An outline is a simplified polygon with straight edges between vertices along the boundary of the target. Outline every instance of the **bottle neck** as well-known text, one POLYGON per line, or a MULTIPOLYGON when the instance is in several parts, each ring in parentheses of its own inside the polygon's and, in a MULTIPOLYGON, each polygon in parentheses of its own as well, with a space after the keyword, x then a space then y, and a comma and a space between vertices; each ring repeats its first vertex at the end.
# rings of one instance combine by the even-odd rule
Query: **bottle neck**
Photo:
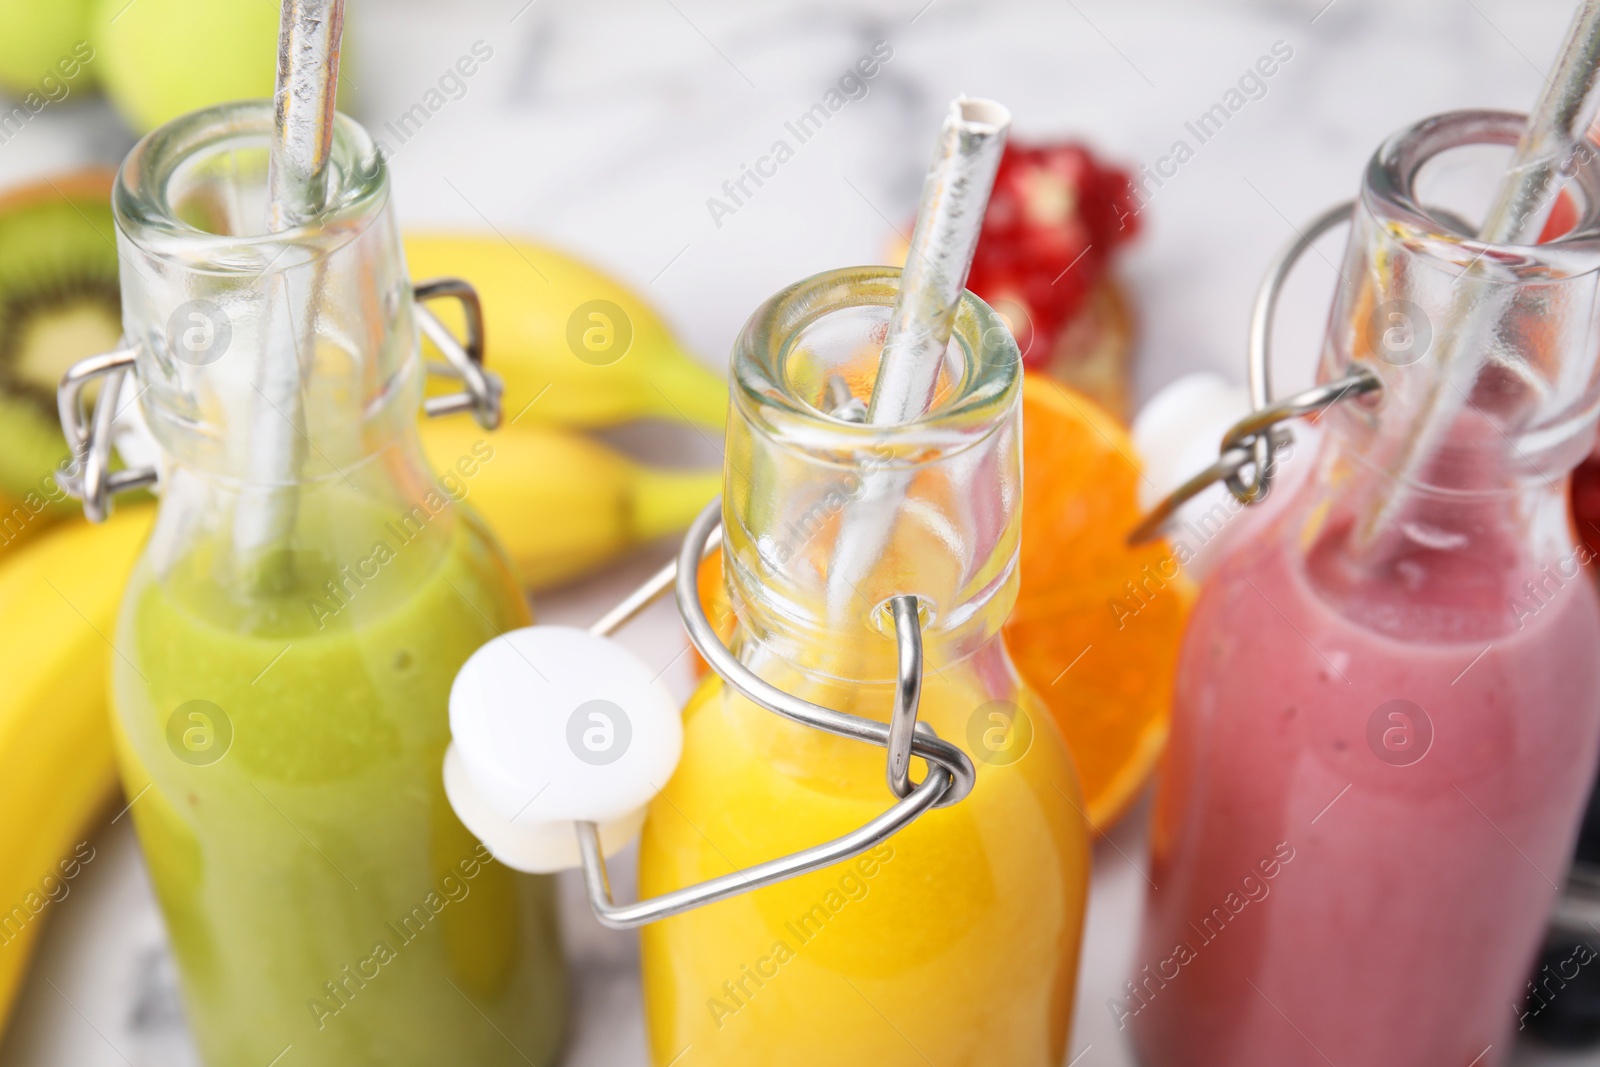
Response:
POLYGON ((885 326, 898 290, 899 272, 891 268, 856 268, 815 276, 774 297, 753 316, 735 347, 723 507, 725 572, 731 601, 746 635, 769 654, 816 676, 852 683, 887 683, 897 676, 897 650, 890 601, 905 594, 919 598, 924 659, 935 667, 966 658, 995 638, 1016 597, 1021 495, 1020 374, 1015 342, 991 309, 968 293, 959 309, 938 397, 924 417, 899 425, 864 425, 839 414, 865 404, 875 379, 885 326))
POLYGON ((304 600, 318 587, 347 584, 346 570, 405 548, 404 564, 386 572, 425 571, 448 542, 453 520, 423 458, 415 428, 424 386, 412 297, 382 161, 366 132, 342 115, 335 123, 328 208, 312 225, 266 233, 267 148, 274 122, 270 101, 229 104, 184 117, 149 134, 126 158, 114 194, 125 337, 135 348, 140 410, 162 453, 163 503, 151 554, 161 572, 218 586, 220 598, 248 613, 286 597, 304 600))
POLYGON ((1600 395, 1594 328, 1600 309, 1600 171, 1579 167, 1561 192, 1567 222, 1528 246, 1479 241, 1476 221, 1487 207, 1464 190, 1498 182, 1501 157, 1482 149, 1516 144, 1526 126, 1525 116, 1498 112, 1457 112, 1428 118, 1386 140, 1369 163, 1356 207, 1321 359, 1321 381, 1334 381, 1358 366, 1380 379, 1382 390, 1337 404, 1325 417, 1330 430, 1314 485, 1313 541, 1331 576, 1381 595, 1382 581, 1393 581, 1394 594, 1449 600, 1451 582, 1465 590, 1499 588, 1512 576, 1554 565, 1574 550, 1565 500, 1566 477, 1593 443, 1600 395))
MULTIPOLYGON (((845 563, 824 561, 822 547, 806 550, 813 580, 795 583, 793 572, 763 553, 762 547, 795 536, 793 524, 771 532, 751 531, 724 541, 725 581, 749 663, 777 661, 813 677, 850 685, 891 685, 898 673, 898 651, 890 600, 903 593, 882 594, 898 588, 918 597, 924 660, 936 670, 964 661, 997 640, 1017 597, 1016 543, 996 548, 980 568, 988 579, 962 595, 956 591, 957 576, 949 572, 937 575, 924 561, 947 550, 928 528, 916 529, 915 517, 887 536, 897 543, 841 594, 829 574, 841 576, 845 563)), ((871 525, 872 518, 844 520, 871 525)))
MULTIPOLYGON (((369 558, 379 544, 408 545, 408 569, 425 570, 447 544, 453 517, 428 504, 441 498, 421 450, 416 425, 423 393, 423 371, 405 268, 392 219, 385 209, 335 252, 253 279, 188 276, 176 287, 139 285, 147 275, 125 271, 124 291, 141 290, 125 306, 126 335, 141 338, 137 366, 144 419, 161 450, 163 535, 156 543, 173 559, 203 546, 209 577, 249 597, 271 598, 286 589, 349 585, 343 569, 369 558), (192 512, 194 521, 169 517, 176 511, 192 512)), ((125 262, 140 253, 132 246, 124 251, 125 262)))
POLYGON ((365 131, 343 115, 337 117, 329 165, 329 206, 312 224, 267 233, 267 159, 274 121, 271 101, 249 101, 189 114, 147 135, 126 157, 113 193, 125 338, 136 349, 140 407, 155 439, 173 464, 245 485, 279 488, 336 475, 391 447, 417 412, 422 385, 410 287, 388 193, 387 171, 365 131))

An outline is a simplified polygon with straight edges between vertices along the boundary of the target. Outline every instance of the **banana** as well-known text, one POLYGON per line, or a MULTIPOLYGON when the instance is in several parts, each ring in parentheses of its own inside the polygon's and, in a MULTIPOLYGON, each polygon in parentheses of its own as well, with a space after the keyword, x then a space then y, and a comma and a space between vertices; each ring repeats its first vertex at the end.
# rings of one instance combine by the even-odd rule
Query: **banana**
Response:
POLYGON ((35 534, 40 532, 61 518, 63 509, 53 508, 39 495, 30 494, 22 499, 13 498, 0 489, 0 561, 6 560, 35 534))
POLYGON ((543 589, 582 577, 637 544, 683 529, 721 488, 721 471, 678 472, 645 467, 588 438, 562 430, 517 422, 489 434, 466 418, 425 420, 421 428, 424 449, 446 492, 475 510, 498 536, 527 588, 543 589))
POLYGON ((0 690, 0 1029, 9 1010, 40 930, 56 901, 71 893, 71 879, 94 854, 85 841, 116 789, 117 777, 108 722, 108 675, 113 650, 107 645, 126 580, 147 536, 155 508, 124 505, 102 526, 74 518, 37 536, 27 545, 0 557, 0 674, 7 682, 0 690))
MULTIPOLYGON (((685 353, 647 302, 619 282, 561 252, 526 241, 488 237, 412 234, 403 241, 412 278, 461 277, 474 284, 482 298, 486 317, 487 365, 504 380, 507 417, 566 426, 607 426, 646 416, 721 428, 726 417, 727 391, 723 380, 685 353)), ((459 308, 441 302, 433 306, 459 337, 462 322, 459 308)), ((424 352, 440 358, 430 342, 424 352)))

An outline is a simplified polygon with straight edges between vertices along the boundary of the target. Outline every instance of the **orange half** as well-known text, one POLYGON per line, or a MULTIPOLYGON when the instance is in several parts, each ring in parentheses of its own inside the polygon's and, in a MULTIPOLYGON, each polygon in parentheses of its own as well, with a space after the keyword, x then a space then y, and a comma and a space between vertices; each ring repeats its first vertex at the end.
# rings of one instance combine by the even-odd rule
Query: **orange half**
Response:
POLYGON ((1172 685, 1183 628, 1196 591, 1163 541, 1130 548, 1124 538, 1141 517, 1138 494, 1142 473, 1131 439, 1118 421, 1088 398, 1043 375, 1027 374, 1023 394, 1024 497, 1018 602, 1004 632, 1018 670, 1049 706, 1077 762, 1091 825, 1102 830, 1113 824, 1138 794, 1164 747, 1169 727, 1172 685))

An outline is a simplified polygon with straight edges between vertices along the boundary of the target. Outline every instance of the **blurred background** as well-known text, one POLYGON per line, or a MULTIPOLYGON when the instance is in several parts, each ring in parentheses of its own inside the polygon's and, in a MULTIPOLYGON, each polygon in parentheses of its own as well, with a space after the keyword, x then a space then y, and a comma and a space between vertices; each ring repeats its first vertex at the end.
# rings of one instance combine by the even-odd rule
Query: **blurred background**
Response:
MULTIPOLYGON (((914 213, 935 130, 956 94, 993 97, 1011 107, 1018 141, 1080 140, 1143 183, 1139 231, 1114 268, 1134 309, 1136 399, 1190 370, 1209 369, 1241 382, 1249 308, 1264 264, 1312 216, 1355 193, 1363 165, 1384 136, 1428 113, 1461 108, 1528 108, 1572 12, 1561 0, 1221 0, 1190 2, 948 0, 736 3, 731 0, 349 0, 341 105, 386 146, 402 225, 537 239, 576 254, 629 283, 654 304, 695 357, 721 372, 737 329, 762 300, 789 283, 825 268, 892 260, 914 213), (888 56, 803 143, 789 129, 868 55, 888 56), (1268 54, 1277 67, 1203 143, 1192 126, 1268 54), (794 151, 736 198, 727 190, 781 139, 794 151)), ((95 839, 99 855, 55 912, 0 1052, 0 1067, 192 1064, 163 935, 126 818, 95 839)), ((189 106, 214 83, 254 85, 231 94, 269 95, 277 11, 271 0, 91 0, 88 73, 108 89, 79 82, 23 121, 0 121, 0 187, 93 165, 115 166, 148 123, 189 106)), ((1100 846, 1072 1065, 1109 1067, 1129 1062, 1105 1002, 1121 989, 1143 886, 1142 811, 1137 809, 1100 846)), ((568 879, 567 927, 579 1011, 569 1064, 645 1064, 632 935, 600 931, 568 879)), ((1294 276, 1282 309, 1277 371, 1280 392, 1308 383, 1344 237, 1336 231, 1294 276)), ((602 576, 540 598, 545 620, 588 623, 668 555, 660 543, 602 576)), ((634 426, 601 435, 626 453, 681 465, 717 463, 717 441, 682 427, 634 426)), ((626 639, 686 694, 690 679, 670 606, 661 605, 626 639)), ((79 0, 0 2, 0 40, 38 11, 83 8, 79 0)), ((1528 1049, 1519 1063, 1591 1062, 1528 1049)))

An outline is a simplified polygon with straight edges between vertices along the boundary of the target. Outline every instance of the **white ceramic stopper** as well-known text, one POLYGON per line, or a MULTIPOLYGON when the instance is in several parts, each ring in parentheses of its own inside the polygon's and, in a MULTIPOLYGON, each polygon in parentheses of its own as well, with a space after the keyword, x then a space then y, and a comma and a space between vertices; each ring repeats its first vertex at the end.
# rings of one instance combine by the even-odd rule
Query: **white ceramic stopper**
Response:
POLYGON ((678 762, 682 746, 682 725, 673 696, 643 661, 614 641, 571 627, 537 626, 511 631, 485 644, 463 665, 452 686, 449 711, 453 740, 443 764, 446 793, 458 816, 501 862, 520 870, 545 873, 579 865, 574 822, 599 823, 603 851, 611 855, 638 833, 648 801, 666 785, 678 762))
MULTIPOLYGON (((1156 393, 1141 408, 1132 422, 1132 435, 1146 471, 1140 486, 1140 504, 1146 508, 1153 506, 1184 481, 1217 460, 1219 442, 1231 425, 1250 412, 1249 392, 1214 373, 1198 372, 1181 376, 1156 393)), ((1203 495, 1203 500, 1215 496, 1214 492, 1203 495)))

